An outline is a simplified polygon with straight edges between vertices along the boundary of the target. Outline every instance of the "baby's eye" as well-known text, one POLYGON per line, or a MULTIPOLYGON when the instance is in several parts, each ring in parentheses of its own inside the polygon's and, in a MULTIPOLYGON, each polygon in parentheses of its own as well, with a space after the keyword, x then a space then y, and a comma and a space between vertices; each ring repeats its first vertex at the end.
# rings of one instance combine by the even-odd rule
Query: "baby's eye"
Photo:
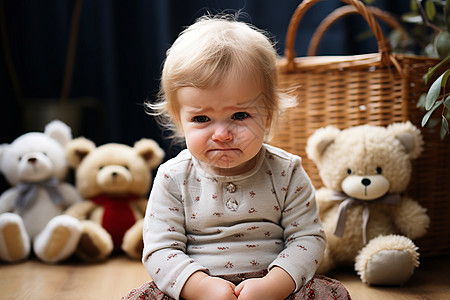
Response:
POLYGON ((234 113, 232 117, 233 120, 243 120, 249 117, 250 115, 248 113, 244 112, 236 112, 238 113, 234 113))
POLYGON ((206 116, 196 116, 192 118, 192 121, 198 123, 202 123, 210 121, 210 118, 206 116))

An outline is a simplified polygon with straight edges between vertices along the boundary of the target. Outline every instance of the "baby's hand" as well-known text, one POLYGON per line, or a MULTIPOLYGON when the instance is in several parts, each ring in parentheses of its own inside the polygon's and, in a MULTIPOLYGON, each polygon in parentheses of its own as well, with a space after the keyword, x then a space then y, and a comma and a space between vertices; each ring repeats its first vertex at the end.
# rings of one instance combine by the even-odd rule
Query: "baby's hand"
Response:
POLYGON ((239 300, 258 300, 262 299, 269 300, 281 300, 287 298, 292 293, 295 288, 295 283, 288 273, 278 267, 274 267, 265 277, 249 279, 242 282, 235 288, 235 293, 239 300))
POLYGON ((190 300, 212 300, 210 299, 219 300, 237 300, 237 297, 234 292, 235 286, 234 284, 226 280, 216 277, 209 276, 202 272, 196 272, 190 277, 183 288, 181 295, 183 299, 190 300))
POLYGON ((267 289, 266 279, 262 278, 256 278, 252 279, 248 279, 242 282, 237 286, 234 293, 238 296, 238 300, 251 300, 268 299, 266 300, 273 299, 280 299, 278 298, 274 298, 270 295, 271 291, 267 289))

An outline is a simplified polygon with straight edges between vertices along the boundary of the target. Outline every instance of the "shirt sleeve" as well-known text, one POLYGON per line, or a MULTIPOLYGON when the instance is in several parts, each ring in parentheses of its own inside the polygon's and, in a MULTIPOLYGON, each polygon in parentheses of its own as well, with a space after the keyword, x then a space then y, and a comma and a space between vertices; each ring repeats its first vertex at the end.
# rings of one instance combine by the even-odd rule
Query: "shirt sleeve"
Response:
POLYGON ((178 300, 182 289, 188 278, 195 272, 201 270, 208 273, 208 269, 192 260, 185 252, 187 239, 185 229, 185 217, 183 203, 179 189, 180 185, 171 175, 168 170, 161 166, 158 171, 155 177, 146 212, 144 224, 143 241, 144 239, 143 263, 151 277, 160 290, 178 300))
POLYGON ((326 244, 326 237, 319 218, 319 209, 315 199, 315 191, 309 178, 301 165, 301 161, 298 156, 291 162, 290 179, 286 183, 286 193, 282 215, 281 224, 283 228, 285 245, 284 249, 270 265, 269 270, 275 266, 281 267, 292 277, 296 284, 296 292, 308 281, 313 277, 319 265, 323 255, 326 244))

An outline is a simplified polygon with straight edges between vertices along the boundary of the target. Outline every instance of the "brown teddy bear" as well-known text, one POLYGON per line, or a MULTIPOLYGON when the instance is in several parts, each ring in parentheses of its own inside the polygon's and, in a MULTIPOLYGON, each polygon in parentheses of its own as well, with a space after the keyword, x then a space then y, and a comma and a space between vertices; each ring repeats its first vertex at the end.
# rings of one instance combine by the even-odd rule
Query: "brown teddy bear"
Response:
POLYGON ((324 187, 318 190, 316 195, 320 210, 320 215, 328 240, 325 256, 317 273, 326 273, 339 265, 354 265, 363 282, 370 284, 389 285, 402 284, 408 280, 417 266, 419 254, 412 240, 425 234, 429 223, 429 218, 426 214, 426 210, 415 201, 404 194, 410 179, 412 167, 411 160, 417 158, 421 152, 423 141, 419 130, 409 122, 405 123, 394 123, 387 127, 365 125, 348 128, 342 131, 332 126, 319 129, 307 141, 307 155, 317 164, 324 187))
POLYGON ((164 156, 164 152, 154 140, 143 139, 135 143, 134 147, 115 143, 110 143, 98 147, 91 141, 83 137, 72 140, 66 147, 66 152, 69 163, 75 170, 76 187, 85 201, 70 207, 65 213, 82 220, 82 235, 76 253, 81 258, 88 261, 97 261, 107 258, 113 250, 118 251, 122 250, 132 258, 140 259, 143 245, 142 239, 143 219, 147 202, 147 198, 152 182, 152 170, 160 164, 164 156))

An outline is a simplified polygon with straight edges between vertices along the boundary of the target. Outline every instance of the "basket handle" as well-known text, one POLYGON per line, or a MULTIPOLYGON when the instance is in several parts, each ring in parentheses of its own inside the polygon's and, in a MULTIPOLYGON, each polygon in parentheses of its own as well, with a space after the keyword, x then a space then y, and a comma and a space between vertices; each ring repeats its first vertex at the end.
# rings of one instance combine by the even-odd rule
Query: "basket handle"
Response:
MULTIPOLYGON (((364 17, 375 36, 378 44, 378 50, 381 55, 381 63, 386 66, 393 62, 397 68, 399 68, 398 64, 393 57, 389 41, 385 37, 378 23, 371 12, 369 12, 364 4, 359 0, 341 0, 342 2, 354 6, 358 13, 364 17)), ((294 72, 295 68, 294 59, 296 55, 294 49, 295 39, 299 23, 302 17, 311 6, 323 0, 304 0, 299 4, 291 18, 288 28, 285 45, 285 55, 287 59, 287 72, 294 72)))
MULTIPOLYGON (((358 13, 355 7, 351 5, 346 5, 340 7, 336 9, 325 18, 319 25, 313 35, 311 39, 307 53, 308 56, 316 56, 318 46, 322 38, 325 33, 335 22, 344 17, 354 14, 358 13)), ((400 23, 396 20, 394 16, 378 8, 371 6, 367 6, 366 9, 371 13, 378 19, 382 21, 386 24, 392 29, 396 29, 400 30, 401 35, 401 39, 404 40, 407 38, 407 33, 400 23)))

